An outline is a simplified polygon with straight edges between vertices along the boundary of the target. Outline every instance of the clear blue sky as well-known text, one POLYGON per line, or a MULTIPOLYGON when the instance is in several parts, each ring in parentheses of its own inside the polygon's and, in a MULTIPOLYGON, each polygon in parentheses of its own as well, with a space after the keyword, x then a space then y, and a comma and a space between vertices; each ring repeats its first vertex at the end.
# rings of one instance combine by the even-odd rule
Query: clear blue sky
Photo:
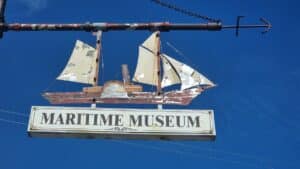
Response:
MULTIPOLYGON (((192 65, 218 84, 217 88, 212 89, 197 97, 188 108, 195 109, 215 109, 217 139, 213 142, 171 141, 133 141, 65 139, 28 138, 26 131, 26 126, 0 121, 0 169, 39 168, 47 169, 62 168, 83 168, 87 169, 112 168, 163 168, 250 169, 256 168, 269 169, 299 169, 300 146, 299 125, 300 117, 299 94, 300 79, 299 30, 299 2, 295 0, 230 0, 226 1, 167 0, 181 6, 210 16, 222 19, 224 24, 234 24, 236 15, 248 16, 241 23, 259 23, 258 19, 262 16, 270 20, 274 27, 267 35, 261 35, 258 30, 241 31, 240 37, 236 38, 233 31, 211 32, 174 32, 162 33, 163 51, 192 65), (183 58, 167 46, 165 42, 170 42, 190 59, 183 58)), ((89 32, 8 32, 0 42, 0 69, 1 81, 0 108, 29 115, 31 105, 50 105, 40 95, 50 84, 49 90, 80 90, 82 86, 57 81, 50 85, 63 68, 67 60, 76 39, 80 39, 90 44, 94 44, 94 38, 89 32)), ((8 22, 64 23, 81 22, 138 22, 159 21, 182 22, 200 22, 202 21, 157 6, 147 0, 124 1, 118 0, 101 1, 93 0, 85 1, 75 0, 71 1, 47 0, 11 0, 7 2, 6 18, 8 22)), ((120 78, 120 64, 127 63, 133 73, 137 56, 137 46, 148 36, 150 32, 108 32, 103 35, 104 74, 103 79, 108 80, 120 78)), ((0 118, 20 122, 27 123, 28 118, 0 112, 0 118)), ((174 106, 170 108, 184 108, 174 106)))

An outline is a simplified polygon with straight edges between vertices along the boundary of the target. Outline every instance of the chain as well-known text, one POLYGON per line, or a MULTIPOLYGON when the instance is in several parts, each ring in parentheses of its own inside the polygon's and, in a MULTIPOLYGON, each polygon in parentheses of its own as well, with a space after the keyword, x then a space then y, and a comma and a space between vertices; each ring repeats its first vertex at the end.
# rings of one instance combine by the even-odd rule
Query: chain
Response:
POLYGON ((165 7, 173 10, 178 12, 189 16, 198 18, 209 21, 210 22, 218 22, 222 21, 220 19, 216 19, 203 15, 202 15, 198 13, 193 12, 186 9, 181 8, 169 3, 164 2, 160 0, 149 0, 163 7, 165 7))

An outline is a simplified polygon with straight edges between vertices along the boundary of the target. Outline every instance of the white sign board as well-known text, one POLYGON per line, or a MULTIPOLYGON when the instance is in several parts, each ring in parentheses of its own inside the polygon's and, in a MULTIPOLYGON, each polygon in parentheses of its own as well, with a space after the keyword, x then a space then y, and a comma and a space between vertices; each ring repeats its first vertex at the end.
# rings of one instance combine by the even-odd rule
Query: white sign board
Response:
POLYGON ((31 112, 28 128, 28 132, 30 136, 38 136, 61 137, 105 138, 146 139, 163 139, 214 140, 216 135, 214 120, 214 115, 212 110, 192 110, 152 109, 115 109, 99 108, 95 109, 91 108, 69 107, 47 107, 33 106, 31 112))

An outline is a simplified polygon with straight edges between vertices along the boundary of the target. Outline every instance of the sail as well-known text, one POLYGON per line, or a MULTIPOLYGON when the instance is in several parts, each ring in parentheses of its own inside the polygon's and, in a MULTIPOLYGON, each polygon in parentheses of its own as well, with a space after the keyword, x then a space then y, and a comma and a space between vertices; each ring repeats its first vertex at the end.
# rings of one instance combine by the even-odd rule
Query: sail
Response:
POLYGON ((158 32, 154 32, 144 43, 139 46, 139 53, 137 65, 134 76, 133 77, 133 81, 137 82, 156 86, 158 81, 157 71, 158 65, 158 61, 157 54, 159 50, 158 47, 159 39, 157 36, 158 32))
POLYGON ((177 72, 176 71, 173 67, 173 65, 169 63, 169 62, 164 56, 164 54, 161 55, 163 66, 163 76, 162 80, 161 85, 163 88, 169 86, 181 83, 181 81, 179 77, 177 72))
POLYGON ((67 64, 62 72, 56 79, 61 80, 75 82, 89 84, 94 84, 94 80, 96 73, 96 60, 97 54, 96 49, 86 44, 81 41, 77 40, 75 46, 67 64))
POLYGON ((166 58, 166 59, 172 66, 178 74, 181 81, 181 90, 182 90, 196 86, 201 85, 209 86, 212 87, 216 85, 208 79, 203 75, 195 70, 189 66, 178 61, 165 54, 162 54, 162 57, 166 58))

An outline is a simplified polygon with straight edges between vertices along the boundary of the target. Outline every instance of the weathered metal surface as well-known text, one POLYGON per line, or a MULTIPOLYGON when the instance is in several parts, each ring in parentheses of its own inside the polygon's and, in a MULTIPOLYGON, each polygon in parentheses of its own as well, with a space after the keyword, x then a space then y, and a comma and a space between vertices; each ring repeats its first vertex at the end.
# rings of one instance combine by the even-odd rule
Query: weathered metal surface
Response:
POLYGON ((5 8, 6 4, 6 0, 0 0, 0 23, 2 23, 6 20, 4 20, 5 8))
POLYGON ((157 58, 157 67, 156 69, 157 73, 156 71, 157 77, 157 86, 156 84, 157 91, 157 95, 161 95, 162 90, 161 83, 161 60, 160 53, 161 43, 160 36, 160 32, 159 32, 156 34, 155 43, 157 47, 157 53, 155 54, 157 58))
MULTIPOLYGON (((5 12, 6 0, 0 0, 0 26, 4 24, 5 22, 5 17, 4 16, 5 12)), ((3 31, 5 30, 1 29, 0 30, 0 38, 4 37, 3 36, 3 31)))
MULTIPOLYGON (((141 92, 143 91, 143 87, 140 85, 129 84, 124 86, 126 90, 128 93, 137 92, 141 92)), ((102 89, 102 86, 94 86, 92 87, 83 87, 83 92, 88 93, 101 93, 102 89)))
POLYGON ((96 61, 97 57, 97 50, 93 47, 79 40, 77 40, 71 55, 64 69, 61 73, 56 79, 61 80, 79 83, 90 84, 94 84, 94 79, 97 74, 97 65, 96 61))
POLYGON ((131 83, 130 80, 130 76, 128 68, 128 65, 127 64, 123 64, 121 65, 122 75, 124 85, 129 85, 131 83))
POLYGON ((83 92, 88 93, 100 93, 102 90, 102 86, 94 86, 92 87, 83 87, 83 92))
POLYGON ((143 90, 143 86, 140 85, 130 84, 129 85, 125 85, 125 88, 128 93, 137 92, 142 92, 143 90))
POLYGON ((103 89, 100 95, 101 98, 128 98, 128 94, 125 87, 122 82, 116 81, 111 81, 107 83, 106 82, 104 86, 103 85, 103 89))
POLYGON ((222 29, 222 23, 210 23, 188 24, 174 24, 167 22, 159 22, 157 23, 88 23, 82 24, 78 23, 74 24, 30 24, 18 23, 6 24, 4 23, 0 24, 0 30, 7 31, 95 31, 93 32, 100 31, 109 31, 130 30, 148 30, 152 31, 157 30, 163 31, 178 30, 209 30, 216 31, 222 29))
MULTIPOLYGON (((215 31, 219 31, 223 29, 236 29, 236 25, 222 25, 222 23, 202 23, 190 24, 186 23, 178 24, 166 22, 161 22, 157 23, 87 23, 83 24, 79 23, 71 24, 50 24, 44 23, 46 24, 18 23, 13 23, 9 24, 5 23, 0 23, 0 30, 3 31, 90 31, 88 32, 95 31, 106 31, 137 30, 145 30, 154 31, 158 30, 160 31, 183 30, 202 30, 215 31)), ((262 25, 240 25, 238 29, 246 28, 244 29, 255 28, 265 28, 270 29, 273 25, 260 24, 262 25)))
POLYGON ((32 106, 28 128, 29 135, 35 137, 69 137, 92 138, 110 138, 133 139, 174 139, 197 140, 214 140, 216 135, 214 119, 214 114, 212 110, 176 110, 166 109, 162 110, 154 109, 111 109, 103 108, 97 109, 93 108, 67 107, 46 107, 32 106))
POLYGON ((75 104, 84 103, 88 104, 92 103, 107 104, 164 104, 183 105, 187 105, 204 90, 200 86, 195 88, 188 89, 181 91, 172 91, 163 93, 158 97, 155 92, 136 92, 128 93, 128 97, 107 97, 103 98, 101 92, 90 93, 82 92, 56 92, 52 93, 48 92, 43 94, 43 97, 47 99, 51 104, 75 104))
POLYGON ((96 57, 95 62, 92 63, 96 63, 95 65, 96 73, 94 78, 94 82, 93 86, 97 86, 98 85, 99 73, 99 67, 101 60, 101 56, 102 40, 102 31, 97 31, 96 33, 95 31, 96 41, 96 57))
POLYGON ((159 79, 158 75, 158 71, 159 63, 157 53, 159 53, 159 47, 158 43, 159 39, 158 37, 159 31, 156 31, 150 35, 143 43, 139 45, 138 50, 138 58, 134 74, 132 80, 135 82, 156 86, 158 85, 158 79, 159 79))

